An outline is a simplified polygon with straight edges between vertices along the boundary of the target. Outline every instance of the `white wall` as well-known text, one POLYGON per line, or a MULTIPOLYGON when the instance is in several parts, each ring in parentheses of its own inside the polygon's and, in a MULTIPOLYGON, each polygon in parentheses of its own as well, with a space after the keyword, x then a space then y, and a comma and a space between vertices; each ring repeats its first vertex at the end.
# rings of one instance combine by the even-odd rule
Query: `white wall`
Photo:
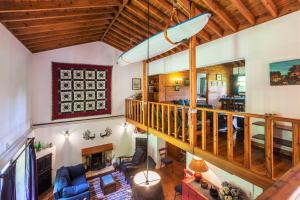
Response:
MULTIPOLYGON (((246 62, 246 111, 253 113, 278 113, 286 117, 291 117, 300 118, 300 86, 270 86, 269 75, 269 63, 300 58, 300 11, 298 11, 265 23, 208 43, 201 45, 197 47, 197 67, 207 66, 244 58, 246 62)), ((185 51, 150 63, 150 74, 166 73, 175 71, 188 70, 188 51, 185 51)))
POLYGON ((30 126, 30 109, 29 96, 28 75, 31 53, 0 23, 0 70, 1 68, 0 77, 0 90, 1 94, 0 103, 0 128, 1 126, 0 135, 0 154, 5 151, 7 146, 11 144, 28 130, 30 126))
POLYGON ((133 139, 133 127, 129 126, 126 130, 123 125, 125 121, 124 117, 119 117, 115 118, 111 118, 90 120, 91 121, 65 123, 60 125, 47 125, 38 127, 34 129, 34 135, 37 141, 41 141, 44 143, 53 143, 56 149, 55 166, 54 171, 61 166, 65 166, 74 165, 82 162, 81 149, 85 148, 109 143, 113 143, 113 156, 118 157, 124 155, 132 155, 133 151, 132 145, 133 139), (93 140, 87 140, 83 139, 83 134, 87 129, 96 134, 96 138, 93 140), (112 135, 109 137, 100 138, 100 133, 104 133, 106 128, 112 128, 112 135), (70 134, 69 138, 65 138, 64 133, 68 130, 70 134))
MULTIPOLYGON (((138 63, 123 67, 116 65, 117 59, 121 52, 118 50, 102 42, 94 42, 91 43, 73 46, 34 54, 33 53, 30 74, 31 72, 31 95, 35 98, 32 98, 32 112, 33 124, 47 123, 51 122, 52 110, 52 67, 51 63, 54 62, 77 63, 101 65, 113 65, 112 78, 112 115, 120 115, 124 114, 125 106, 124 107, 125 99, 126 98, 137 92, 131 90, 131 86, 132 78, 142 78, 142 64, 138 63)), ((59 122, 64 120, 55 120, 59 122)))
MULTIPOLYGON (((208 172, 202 173, 203 177, 208 180, 212 183, 220 187, 222 182, 226 181, 232 184, 233 185, 238 187, 242 189, 250 199, 254 199, 258 196, 263 192, 262 188, 259 187, 255 185, 225 171, 220 168, 217 167, 206 161, 207 164, 209 169, 208 172)), ((186 159, 186 167, 188 168, 189 165, 193 157, 193 154, 187 152, 186 159)))

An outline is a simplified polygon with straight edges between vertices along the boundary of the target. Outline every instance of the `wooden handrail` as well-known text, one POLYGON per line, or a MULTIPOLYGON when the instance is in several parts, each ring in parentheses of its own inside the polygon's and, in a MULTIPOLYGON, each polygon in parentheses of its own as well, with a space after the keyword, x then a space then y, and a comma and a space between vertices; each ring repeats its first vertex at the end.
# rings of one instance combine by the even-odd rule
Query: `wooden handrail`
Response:
POLYGON ((220 116, 223 116, 227 125, 227 141, 225 159, 230 162, 235 162, 235 146, 236 130, 233 121, 237 118, 243 118, 244 122, 244 140, 243 155, 244 159, 239 163, 236 164, 260 176, 264 176, 274 181, 277 177, 274 170, 274 150, 275 146, 274 133, 274 129, 284 127, 282 130, 291 132, 292 143, 292 155, 291 159, 294 167, 300 162, 300 119, 282 117, 248 113, 243 113, 231 111, 198 107, 196 108, 197 120, 197 133, 190 132, 190 118, 191 110, 195 113, 190 106, 181 105, 177 105, 169 103, 145 102, 139 100, 125 99, 125 115, 128 120, 138 126, 144 128, 148 126, 153 133, 165 139, 170 140, 182 148, 188 149, 199 148, 203 151, 209 152, 216 157, 224 155, 221 145, 224 141, 218 138, 223 137, 219 132, 219 123, 222 123, 220 116), (255 125, 264 126, 264 140, 265 160, 265 167, 266 175, 252 170, 252 133, 251 128, 255 125), (292 126, 288 127, 280 123, 288 123, 292 126), (208 137, 212 139, 212 144, 207 141, 208 137), (201 139, 201 144, 197 143, 198 139, 201 139), (212 148, 207 148, 210 144, 212 148))

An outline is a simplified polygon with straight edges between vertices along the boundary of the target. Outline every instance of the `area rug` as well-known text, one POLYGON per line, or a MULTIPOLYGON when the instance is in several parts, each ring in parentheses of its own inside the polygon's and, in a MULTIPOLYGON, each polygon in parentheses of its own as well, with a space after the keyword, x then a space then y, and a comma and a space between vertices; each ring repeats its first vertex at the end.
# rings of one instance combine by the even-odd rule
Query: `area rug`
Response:
POLYGON ((90 194, 91 200, 130 200, 131 195, 131 189, 130 185, 126 182, 124 175, 123 176, 120 172, 116 171, 117 172, 113 172, 112 175, 117 183, 117 188, 116 192, 108 194, 109 195, 104 195, 101 188, 100 183, 100 179, 99 177, 92 179, 88 181, 90 185, 90 194))

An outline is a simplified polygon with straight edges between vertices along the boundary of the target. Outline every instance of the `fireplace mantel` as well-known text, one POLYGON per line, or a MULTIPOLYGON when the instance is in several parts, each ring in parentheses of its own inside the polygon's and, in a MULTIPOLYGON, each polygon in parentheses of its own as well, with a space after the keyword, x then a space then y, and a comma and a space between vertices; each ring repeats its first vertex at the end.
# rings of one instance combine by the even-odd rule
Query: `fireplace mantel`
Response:
POLYGON ((108 144, 101 145, 87 148, 81 149, 82 155, 83 156, 89 156, 94 154, 101 153, 107 151, 113 150, 113 145, 112 143, 108 143, 108 144))

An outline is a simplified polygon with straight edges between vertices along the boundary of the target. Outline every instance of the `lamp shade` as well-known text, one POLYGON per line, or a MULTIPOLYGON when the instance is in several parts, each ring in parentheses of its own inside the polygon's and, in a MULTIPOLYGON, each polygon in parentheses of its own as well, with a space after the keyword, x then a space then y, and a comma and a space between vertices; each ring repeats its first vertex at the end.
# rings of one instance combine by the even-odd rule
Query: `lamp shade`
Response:
POLYGON ((201 172, 199 173, 206 172, 208 171, 208 167, 203 159, 199 159, 193 158, 189 165, 189 168, 194 171, 197 172, 201 172))
POLYGON ((163 189, 162 190, 161 178, 159 174, 153 171, 149 171, 145 170, 136 174, 133 179, 132 193, 133 197, 134 200, 164 200, 163 189))

